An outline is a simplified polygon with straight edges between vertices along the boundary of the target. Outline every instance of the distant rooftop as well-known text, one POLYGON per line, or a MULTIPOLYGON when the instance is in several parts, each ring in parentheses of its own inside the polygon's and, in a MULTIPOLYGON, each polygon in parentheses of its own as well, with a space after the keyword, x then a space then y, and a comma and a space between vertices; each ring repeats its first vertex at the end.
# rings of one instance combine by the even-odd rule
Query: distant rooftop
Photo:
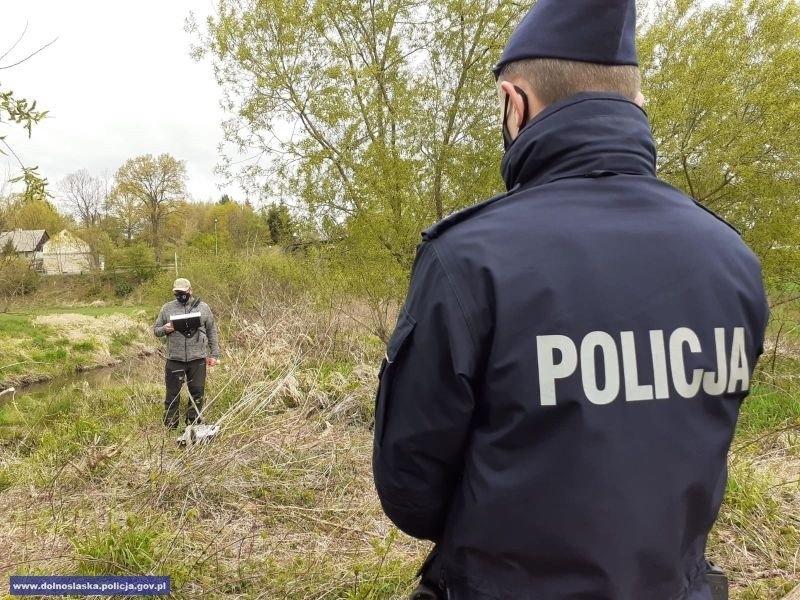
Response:
POLYGON ((45 230, 28 230, 14 229, 16 230, 0 232, 0 251, 2 251, 10 241, 15 252, 35 252, 41 249, 42 245, 50 238, 45 230))

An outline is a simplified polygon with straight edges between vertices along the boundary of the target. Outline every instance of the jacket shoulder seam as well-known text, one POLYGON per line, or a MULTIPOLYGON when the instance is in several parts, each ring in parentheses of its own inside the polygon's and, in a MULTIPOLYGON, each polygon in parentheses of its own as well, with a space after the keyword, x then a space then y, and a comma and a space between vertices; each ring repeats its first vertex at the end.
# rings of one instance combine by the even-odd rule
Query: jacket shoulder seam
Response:
POLYGON ((467 326, 473 346, 473 350, 477 350, 478 346, 477 334, 474 326, 465 308, 465 305, 458 288, 439 251, 435 244, 431 243, 431 247, 441 267, 450 288, 457 302, 461 315, 467 326))

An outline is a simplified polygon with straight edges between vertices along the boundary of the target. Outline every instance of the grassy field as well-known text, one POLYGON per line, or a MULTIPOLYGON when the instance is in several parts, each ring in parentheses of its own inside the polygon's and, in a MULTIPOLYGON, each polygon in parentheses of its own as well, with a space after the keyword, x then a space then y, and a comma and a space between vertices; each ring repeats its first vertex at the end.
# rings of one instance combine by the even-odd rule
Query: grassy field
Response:
POLYGON ((54 396, 18 396, 14 402, 0 405, 0 515, 0 574, 59 574, 160 573, 172 575, 175 598, 398 598, 407 592, 426 546, 397 534, 383 517, 373 491, 370 471, 372 399, 380 349, 353 332, 345 335, 336 323, 317 319, 295 307, 273 307, 264 325, 252 323, 228 343, 238 350, 224 353, 222 365, 210 371, 207 391, 211 419, 224 422, 225 436, 213 445, 180 450, 161 425, 162 385, 135 381, 98 391, 75 385, 54 396))
POLYGON ((149 324, 156 317, 142 307, 99 306, 63 307, 40 306, 26 310, 19 308, 14 313, 0 313, 0 345, 5 350, 0 361, 0 388, 46 379, 74 371, 113 364, 122 358, 152 351, 153 342, 149 324))
MULTIPOLYGON (((212 370, 208 379, 209 418, 224 425, 224 435, 212 445, 181 449, 160 425, 162 388, 157 378, 145 381, 136 378, 102 389, 71 385, 54 395, 22 395, 0 406, 0 541, 0 596, 7 591, 7 574, 171 574, 175 598, 216 598, 385 600, 405 597, 428 546, 398 533, 383 516, 372 486, 370 460, 374 389, 382 345, 359 329, 343 326, 340 316, 327 314, 296 298, 289 302, 265 297, 259 316, 232 313, 231 319, 242 325, 224 338, 222 365, 212 370)), ((734 599, 780 599, 800 578, 800 359, 780 346, 772 359, 762 361, 753 395, 745 404, 731 454, 730 481, 725 503, 710 543, 709 556, 728 570, 734 599)), ((34 341, 42 326, 32 326, 39 314, 5 322, 4 332, 16 328, 34 341)), ((95 320, 109 313, 83 314, 95 320)))

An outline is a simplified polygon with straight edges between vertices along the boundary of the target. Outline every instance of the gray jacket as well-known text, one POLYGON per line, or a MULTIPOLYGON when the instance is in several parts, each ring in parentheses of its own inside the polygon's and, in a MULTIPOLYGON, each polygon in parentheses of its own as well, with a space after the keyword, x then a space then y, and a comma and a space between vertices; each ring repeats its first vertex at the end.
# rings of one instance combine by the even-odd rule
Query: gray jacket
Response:
POLYGON ((196 299, 192 296, 185 305, 175 300, 164 304, 154 325, 154 334, 159 337, 167 336, 167 359, 185 362, 205 358, 209 355, 206 348, 210 347, 210 356, 218 359, 220 354, 217 330, 213 314, 210 308, 206 303, 201 301, 195 309, 191 310, 196 299), (188 338, 183 334, 177 331, 167 334, 163 327, 171 320, 171 316, 191 312, 201 312, 201 326, 188 338))

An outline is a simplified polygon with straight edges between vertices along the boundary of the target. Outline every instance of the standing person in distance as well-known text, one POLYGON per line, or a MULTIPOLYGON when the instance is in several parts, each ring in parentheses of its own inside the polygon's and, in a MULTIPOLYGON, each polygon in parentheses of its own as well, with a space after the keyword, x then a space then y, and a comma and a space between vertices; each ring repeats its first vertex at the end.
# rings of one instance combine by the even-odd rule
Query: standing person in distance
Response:
POLYGON ((449 217, 426 231, 417 253, 408 294, 382 365, 377 397, 373 463, 375 483, 385 514, 408 535, 436 542, 436 550, 422 570, 428 593, 453 600, 710 600, 705 553, 708 534, 718 514, 726 486, 726 459, 741 405, 763 345, 768 309, 759 263, 732 226, 656 177, 656 150, 642 102, 635 38, 636 9, 634 0, 539 0, 514 31, 495 70, 506 152, 500 167, 508 192, 449 217))
POLYGON ((206 371, 206 366, 215 366, 219 359, 220 353, 217 330, 213 313, 207 303, 193 296, 193 291, 189 279, 177 278, 173 285, 174 300, 163 305, 154 326, 154 334, 158 337, 167 336, 167 358, 165 366, 165 409, 163 419, 164 425, 171 429, 175 429, 179 426, 182 383, 186 382, 189 396, 185 420, 187 425, 202 423, 201 413, 203 406, 206 371), (200 312, 200 327, 184 332, 176 331, 172 321, 175 316, 194 312, 200 312))

